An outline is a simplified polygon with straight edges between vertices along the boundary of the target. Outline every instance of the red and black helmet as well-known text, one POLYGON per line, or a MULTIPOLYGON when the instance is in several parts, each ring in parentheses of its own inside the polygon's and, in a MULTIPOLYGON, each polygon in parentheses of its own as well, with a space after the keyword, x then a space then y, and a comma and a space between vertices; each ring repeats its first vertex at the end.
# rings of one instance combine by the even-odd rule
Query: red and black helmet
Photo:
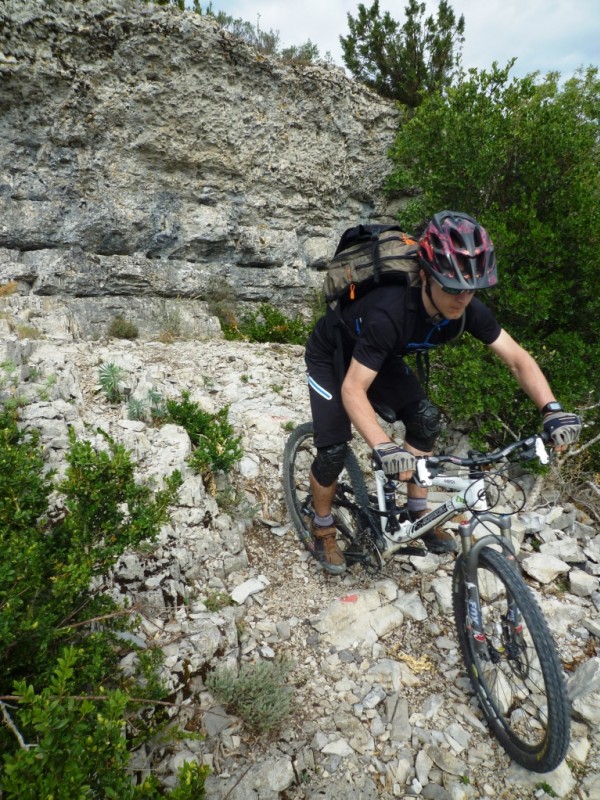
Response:
POLYGON ((486 230, 472 217, 464 213, 445 210, 432 217, 419 242, 418 258, 421 266, 440 286, 452 289, 465 290, 485 289, 497 285, 497 270, 494 246, 486 230))

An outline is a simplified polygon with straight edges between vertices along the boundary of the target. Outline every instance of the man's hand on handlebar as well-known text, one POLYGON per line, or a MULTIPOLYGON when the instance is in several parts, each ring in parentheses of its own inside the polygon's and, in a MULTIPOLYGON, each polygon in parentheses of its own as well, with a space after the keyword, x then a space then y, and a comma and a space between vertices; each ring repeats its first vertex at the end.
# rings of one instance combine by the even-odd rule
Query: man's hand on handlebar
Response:
POLYGON ((398 478, 403 481, 410 480, 416 467, 416 458, 414 455, 393 442, 386 442, 375 446, 372 453, 373 461, 378 468, 383 470, 386 475, 393 478, 398 478))
POLYGON ((561 410, 546 414, 543 421, 543 428, 549 437, 554 447, 555 451, 560 452, 564 451, 570 445, 577 441, 581 430, 581 420, 579 416, 573 413, 565 412, 561 410))

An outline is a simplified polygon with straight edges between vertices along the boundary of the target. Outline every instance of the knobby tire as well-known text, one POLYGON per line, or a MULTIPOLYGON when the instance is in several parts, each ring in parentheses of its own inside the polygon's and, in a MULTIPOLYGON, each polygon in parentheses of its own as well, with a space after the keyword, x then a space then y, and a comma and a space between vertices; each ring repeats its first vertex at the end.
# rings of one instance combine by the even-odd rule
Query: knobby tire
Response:
POLYGON ((470 619, 466 593, 463 555, 459 556, 455 565, 453 580, 453 606, 460 646, 471 682, 490 727, 505 751, 520 765, 531 771, 541 773, 555 769, 566 756, 570 735, 570 708, 563 673, 554 642, 542 613, 521 575, 503 554, 485 546, 480 552, 477 571, 485 644, 479 649, 470 629, 470 619), (508 597, 512 598, 519 611, 523 629, 520 634, 508 620, 508 597))

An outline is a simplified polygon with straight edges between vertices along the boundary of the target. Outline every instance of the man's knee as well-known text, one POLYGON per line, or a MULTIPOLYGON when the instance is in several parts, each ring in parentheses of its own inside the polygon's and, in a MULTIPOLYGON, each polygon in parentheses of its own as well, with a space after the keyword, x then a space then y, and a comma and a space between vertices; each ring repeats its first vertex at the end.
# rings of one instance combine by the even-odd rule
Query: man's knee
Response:
POLYGON ((402 415, 406 431, 405 441, 413 447, 424 452, 432 451, 441 430, 441 414, 440 409, 426 398, 424 398, 409 407, 402 415))
POLYGON ((312 473, 318 484, 324 487, 329 487, 337 480, 344 466, 347 450, 347 443, 345 442, 325 447, 317 448, 317 454, 312 465, 312 473))

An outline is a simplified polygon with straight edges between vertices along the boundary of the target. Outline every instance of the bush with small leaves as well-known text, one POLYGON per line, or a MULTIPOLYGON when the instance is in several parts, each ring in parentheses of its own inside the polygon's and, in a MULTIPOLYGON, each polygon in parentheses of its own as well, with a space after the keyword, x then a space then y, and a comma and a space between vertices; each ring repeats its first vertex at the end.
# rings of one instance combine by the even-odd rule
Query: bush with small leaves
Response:
MULTIPOLYGON (((15 414, 0 411, 0 651, 0 685, 6 697, 13 688, 10 706, 0 702, 4 725, 0 726, 0 784, 5 800, 37 800, 41 797, 132 798, 159 798, 165 793, 151 782, 134 788, 126 769, 132 743, 125 735, 126 719, 133 720, 138 744, 153 731, 140 709, 147 708, 153 721, 161 714, 155 701, 165 694, 157 673, 161 652, 141 652, 135 676, 126 677, 116 668, 123 651, 119 632, 132 626, 130 611, 119 607, 111 597, 90 589, 93 579, 104 575, 125 550, 156 539, 176 495, 182 478, 175 472, 158 492, 135 480, 134 466, 126 450, 106 436, 108 450, 96 451, 89 442, 78 441, 71 431, 67 470, 62 481, 45 468, 38 434, 20 428, 15 414), (50 498, 59 495, 58 510, 50 511, 50 498), (132 697, 143 699, 143 703, 132 703, 132 697)), ((186 785, 173 791, 171 798, 203 797, 204 768, 189 767, 185 774, 186 785), (189 785, 194 785, 196 794, 189 795, 189 785)))
POLYGON ((197 403, 190 400, 189 392, 183 392, 180 400, 167 400, 168 420, 185 428, 194 448, 188 461, 196 473, 205 476, 219 470, 229 472, 233 466, 244 455, 240 445, 241 437, 235 436, 233 427, 228 420, 228 407, 224 407, 214 414, 202 410, 197 403))
MULTIPOLYGON (((129 696, 118 689, 105 692, 101 690, 97 696, 83 697, 73 693, 73 683, 79 655, 73 646, 64 650, 47 687, 38 693, 25 681, 17 682, 15 689, 19 704, 14 720, 9 718, 11 726, 18 722, 24 746, 4 754, 4 766, 0 778, 4 800, 38 800, 42 798, 88 798, 96 800, 135 800, 141 797, 150 800, 166 796, 157 781, 150 779, 136 787, 127 769, 130 758, 126 733, 126 712, 131 713, 129 696)), ((167 796, 172 800, 201 800, 205 797, 204 784, 209 768, 189 762, 179 770, 179 785, 167 796)))
POLYGON ((228 668, 217 669, 208 676, 206 682, 207 687, 228 710, 240 717, 249 731, 259 734, 267 734, 279 728, 289 718, 292 690, 284 682, 291 671, 293 664, 288 659, 278 658, 271 662, 263 662, 243 664, 238 673, 228 668))
POLYGON ((307 322, 299 315, 291 319, 277 308, 269 304, 265 303, 260 305, 259 310, 245 315, 241 322, 237 321, 226 323, 221 319, 224 336, 229 340, 244 340, 261 343, 269 342, 304 345, 312 329, 313 322, 307 322))
POLYGON ((122 315, 118 315, 113 318, 108 328, 107 333, 108 337, 132 340, 137 339, 139 334, 138 327, 133 323, 127 320, 122 315))

